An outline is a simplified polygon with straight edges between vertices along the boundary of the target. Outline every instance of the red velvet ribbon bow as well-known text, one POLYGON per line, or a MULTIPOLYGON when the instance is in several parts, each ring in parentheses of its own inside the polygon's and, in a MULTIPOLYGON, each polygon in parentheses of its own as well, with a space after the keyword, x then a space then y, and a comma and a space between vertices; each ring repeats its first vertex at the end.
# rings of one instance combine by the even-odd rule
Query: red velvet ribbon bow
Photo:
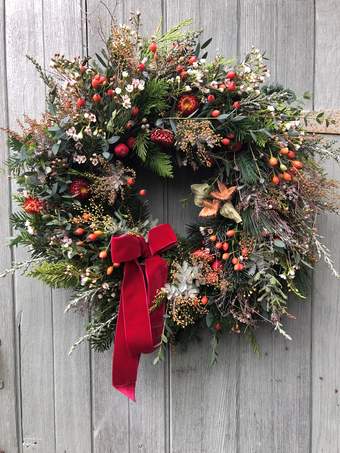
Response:
POLYGON ((151 353, 160 341, 163 327, 164 304, 150 313, 149 309, 158 289, 163 287, 167 280, 167 263, 158 253, 176 244, 177 240, 174 232, 169 224, 161 224, 151 229, 148 234, 147 243, 143 237, 127 234, 111 238, 111 255, 113 262, 124 263, 124 274, 121 287, 120 302, 115 336, 112 371, 112 385, 130 399, 135 401, 135 388, 139 361, 141 353, 151 353))

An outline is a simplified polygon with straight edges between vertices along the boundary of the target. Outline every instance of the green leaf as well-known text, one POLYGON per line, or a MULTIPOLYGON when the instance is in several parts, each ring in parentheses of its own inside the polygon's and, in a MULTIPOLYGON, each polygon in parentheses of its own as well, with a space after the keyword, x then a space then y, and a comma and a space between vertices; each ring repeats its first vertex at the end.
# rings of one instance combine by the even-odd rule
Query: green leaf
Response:
POLYGON ((53 155, 57 155, 58 152, 60 147, 60 143, 55 143, 54 145, 53 143, 52 150, 51 148, 53 155))
POLYGON ((117 142, 118 140, 119 142, 120 136, 112 136, 106 141, 110 144, 113 144, 117 142))
POLYGON ((204 49, 205 48, 212 42, 212 38, 210 38, 207 40, 201 45, 201 49, 204 49))
POLYGON ((149 153, 146 163, 155 173, 162 177, 173 177, 173 168, 170 156, 158 150, 150 154, 149 153))
POLYGON ((134 148, 134 149, 138 157, 144 162, 145 162, 147 157, 148 151, 149 140, 147 134, 143 133, 140 133, 136 138, 136 142, 134 148))
POLYGON ((275 239, 273 242, 276 247, 281 248, 286 248, 285 244, 282 240, 278 239, 275 239))

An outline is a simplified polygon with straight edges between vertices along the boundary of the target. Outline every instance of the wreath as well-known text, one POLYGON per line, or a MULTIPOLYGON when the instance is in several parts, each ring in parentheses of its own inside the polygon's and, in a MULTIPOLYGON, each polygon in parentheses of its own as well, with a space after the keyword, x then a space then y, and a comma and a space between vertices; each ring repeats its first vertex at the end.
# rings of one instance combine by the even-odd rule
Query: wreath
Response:
POLYGON ((189 340, 204 326, 212 335, 212 363, 217 359, 216 346, 223 332, 245 333, 256 347, 254 328, 265 321, 286 337, 282 319, 288 315, 288 292, 303 298, 302 279, 322 255, 336 276, 328 250, 320 241, 315 223, 317 214, 324 211, 338 212, 336 183, 327 179, 319 159, 332 157, 339 161, 339 152, 330 144, 305 133, 303 119, 303 100, 284 87, 264 84, 270 74, 259 49, 252 48, 240 64, 219 56, 208 62, 206 48, 212 39, 200 44, 198 32, 183 31, 190 21, 185 21, 163 34, 158 31, 150 39, 140 36, 140 15, 132 15, 130 26, 113 24, 105 48, 94 57, 68 59, 57 53, 51 60, 51 71, 46 72, 31 58, 48 89, 48 109, 39 121, 25 117, 20 132, 8 131, 10 155, 7 165, 19 184, 15 200, 22 209, 12 214, 12 223, 18 233, 10 244, 29 246, 31 259, 13 266, 53 287, 71 288, 75 292, 67 308, 91 311, 85 335, 74 344, 87 340, 96 351, 109 349, 116 331, 113 365, 113 385, 133 399, 139 353, 157 350, 155 362, 161 360, 168 345, 189 340), (187 237, 177 237, 169 224, 158 225, 150 218, 146 188, 140 184, 137 169, 148 167, 161 178, 173 178, 178 166, 186 166, 201 177, 201 183, 189 186, 198 212, 198 220, 188 227, 187 237))

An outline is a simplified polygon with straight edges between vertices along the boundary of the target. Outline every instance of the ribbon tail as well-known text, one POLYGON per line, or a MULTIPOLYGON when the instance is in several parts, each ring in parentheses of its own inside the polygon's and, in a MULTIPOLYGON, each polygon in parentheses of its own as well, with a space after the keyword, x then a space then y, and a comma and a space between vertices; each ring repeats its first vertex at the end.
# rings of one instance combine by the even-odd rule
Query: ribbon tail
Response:
POLYGON ((131 354, 127 344, 125 332, 124 305, 121 300, 119 308, 118 318, 117 323, 115 336, 113 357, 112 370, 112 383, 113 387, 133 401, 135 401, 135 390, 139 361, 139 355, 131 354))

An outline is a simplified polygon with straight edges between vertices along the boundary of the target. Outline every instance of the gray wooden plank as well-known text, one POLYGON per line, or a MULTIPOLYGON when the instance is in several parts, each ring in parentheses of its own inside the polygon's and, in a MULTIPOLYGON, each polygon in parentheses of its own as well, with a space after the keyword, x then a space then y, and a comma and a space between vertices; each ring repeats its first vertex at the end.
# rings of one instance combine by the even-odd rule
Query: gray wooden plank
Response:
MULTIPOLYGON (((129 453, 129 404, 127 398, 119 393, 111 386, 112 350, 101 353, 91 352, 92 362, 91 368, 92 378, 92 407, 93 429, 92 435, 93 439, 93 453, 99 453, 105 452, 112 453, 129 453)), ((100 36, 102 29, 107 37, 110 30, 110 16, 99 0, 87 0, 88 53, 92 55, 103 47, 103 43, 100 36)), ((120 23, 122 20, 122 4, 120 3, 116 9, 115 15, 120 23)), ((113 11, 116 2, 113 0, 105 3, 113 11)))
MULTIPOLYGON (((312 453, 336 452, 340 450, 340 404, 339 393, 340 386, 339 351, 340 333, 339 329, 340 321, 340 286, 325 264, 320 262, 314 274, 313 293, 312 380, 312 453)), ((338 109, 340 105, 340 97, 338 87, 340 56, 338 34, 338 28, 340 13, 340 3, 334 0, 326 2, 316 0, 315 69, 315 109, 334 108, 338 109)), ((340 246, 338 238, 340 225, 339 218, 333 215, 326 215, 319 221, 319 234, 325 238, 323 242, 331 249, 336 268, 340 269, 340 246)), ((339 166, 329 161, 327 167, 330 177, 340 180, 339 166)))
MULTIPOLYGON (((54 414, 53 363, 51 290, 30 279, 17 276, 15 280, 16 306, 16 313, 19 325, 20 366, 23 449, 30 448, 42 453, 55 451, 54 414)), ((43 46, 42 1, 32 0, 25 2, 14 0, 6 3, 6 37, 7 71, 9 124, 13 128, 17 128, 16 119, 25 113, 37 117, 44 109, 44 91, 43 86, 33 66, 25 59, 25 54, 33 55, 43 63, 43 46), (18 74, 20 74, 20 89, 18 89, 18 74)), ((25 253, 22 249, 18 249, 15 254, 15 258, 19 260, 25 258, 25 253)))
MULTIPOLYGON (((16 451, 19 447, 20 422, 17 412, 17 380, 16 369, 15 312, 13 286, 13 281, 10 276, 0 282, 0 407, 2 408, 0 416, 0 450, 9 451, 16 451)), ((6 138, 4 132, 0 131, 0 185, 2 189, 0 193, 0 219, 4 219, 0 223, 0 271, 11 266, 11 253, 7 245, 8 238, 11 233, 8 218, 11 206, 10 197, 10 186, 7 169, 5 170, 4 162, 7 158, 6 138)), ((5 2, 0 0, 0 74, 1 80, 6 81, 5 33, 5 2)), ((0 87, 0 127, 7 127, 7 100, 6 83, 2 83, 0 87)))
MULTIPOLYGON (((170 407, 171 415, 170 440, 171 452, 176 453, 184 451, 189 453, 204 452, 235 452, 237 447, 237 410, 239 339, 227 334, 220 342, 218 364, 209 369, 209 362, 211 346, 208 333, 203 333, 201 342, 189 345, 188 351, 182 353, 179 347, 171 355, 171 398, 170 407)), ((236 56, 237 28, 237 2, 223 0, 214 2, 214 7, 208 2, 189 1, 181 2, 168 1, 166 10, 167 28, 185 18, 193 18, 193 27, 204 29, 202 39, 213 37, 209 55, 213 57, 217 52, 232 56, 236 56)), ((197 219, 198 210, 192 204, 190 193, 190 181, 199 182, 203 176, 198 174, 192 176, 192 169, 179 169, 174 184, 169 185, 168 198, 168 221, 181 233, 185 232, 185 225, 197 219), (184 198, 189 198, 187 206, 183 207, 179 201, 184 198)))
MULTIPOLYGON (((244 345, 242 349, 240 369, 240 405, 239 452, 277 452, 282 451, 305 452, 309 450, 310 372, 311 310, 309 295, 306 303, 290 300, 290 311, 298 319, 286 323, 288 331, 293 338, 293 342, 288 344, 282 338, 266 329, 258 333, 257 337, 262 351, 261 356, 258 360, 249 347, 244 345)), ((240 55, 244 56, 245 52, 253 45, 265 50, 268 57, 272 60, 269 64, 272 74, 272 81, 280 82, 302 92, 313 89, 313 2, 303 1, 274 2, 263 0, 249 1, 241 2, 240 19, 240 55)))
MULTIPOLYGON (((65 315, 64 310, 70 295, 67 291, 52 291, 53 303, 53 330, 54 364, 56 451, 79 452, 91 452, 91 398, 90 355, 88 343, 81 345, 69 358, 68 353, 71 345, 84 333, 86 317, 79 314, 69 313, 65 315)), ((45 0, 43 10, 44 32, 44 48, 46 67, 48 67, 50 59, 56 52, 71 58, 81 55, 83 50, 83 36, 81 2, 77 0, 71 0, 66 3, 61 0, 45 0)))

